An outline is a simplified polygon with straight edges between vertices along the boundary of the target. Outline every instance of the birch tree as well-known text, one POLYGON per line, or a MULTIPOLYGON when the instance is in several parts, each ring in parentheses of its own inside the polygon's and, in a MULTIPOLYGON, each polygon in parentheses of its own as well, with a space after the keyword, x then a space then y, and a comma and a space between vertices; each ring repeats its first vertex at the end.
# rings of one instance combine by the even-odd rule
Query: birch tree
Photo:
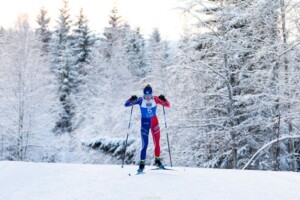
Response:
POLYGON ((0 121, 2 140, 2 146, 5 152, 5 159, 12 160, 42 160, 45 152, 40 142, 51 135, 51 127, 53 124, 53 115, 51 111, 53 96, 51 95, 52 89, 51 80, 51 76, 47 68, 42 66, 47 66, 47 60, 42 57, 42 43, 39 42, 33 31, 30 27, 26 16, 19 16, 15 29, 5 32, 4 37, 5 43, 1 43, 1 69, 0 78, 1 76, 0 93, 1 103, 0 108, 1 112, 0 121))

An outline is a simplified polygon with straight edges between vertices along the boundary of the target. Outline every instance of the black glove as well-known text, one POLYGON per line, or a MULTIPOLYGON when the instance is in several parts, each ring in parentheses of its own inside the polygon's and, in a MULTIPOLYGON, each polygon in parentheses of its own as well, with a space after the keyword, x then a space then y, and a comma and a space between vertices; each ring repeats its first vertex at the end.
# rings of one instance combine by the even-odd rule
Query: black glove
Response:
POLYGON ((160 95, 159 98, 161 100, 164 102, 167 101, 164 95, 160 95))
POLYGON ((132 95, 130 99, 130 101, 135 102, 133 101, 137 100, 137 96, 136 95, 132 95))

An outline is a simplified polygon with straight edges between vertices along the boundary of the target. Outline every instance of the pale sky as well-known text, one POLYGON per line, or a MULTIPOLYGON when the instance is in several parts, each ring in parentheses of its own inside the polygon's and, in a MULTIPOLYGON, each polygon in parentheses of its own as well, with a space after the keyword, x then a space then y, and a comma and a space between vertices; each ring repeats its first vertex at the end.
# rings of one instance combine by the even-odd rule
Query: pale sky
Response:
MULTIPOLYGON (((180 13, 176 8, 178 5, 176 0, 69 0, 69 5, 72 19, 79 15, 79 11, 81 7, 84 9, 84 13, 88 18, 90 27, 98 32, 102 32, 104 26, 106 26, 108 22, 108 17, 113 6, 116 4, 120 14, 132 27, 141 27, 142 32, 146 37, 150 34, 154 27, 158 27, 164 39, 178 39, 182 29, 182 20, 179 14, 180 13)), ((51 17, 52 25, 55 24, 58 17, 59 10, 63 5, 63 0, 0 0, 0 26, 6 28, 13 27, 17 19, 20 14, 28 14, 31 25, 33 28, 37 25, 35 21, 41 7, 45 7, 48 12, 48 16, 51 17)))

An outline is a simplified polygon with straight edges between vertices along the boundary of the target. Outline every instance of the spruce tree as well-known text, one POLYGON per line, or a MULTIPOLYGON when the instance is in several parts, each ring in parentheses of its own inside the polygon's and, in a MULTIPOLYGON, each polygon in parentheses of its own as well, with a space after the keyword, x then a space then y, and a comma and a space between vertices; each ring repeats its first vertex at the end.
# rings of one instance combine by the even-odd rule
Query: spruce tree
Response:
POLYGON ((72 67, 75 69, 71 71, 76 74, 70 74, 72 81, 75 84, 73 89, 77 88, 79 84, 84 83, 85 76, 87 75, 87 67, 91 62, 91 53, 93 49, 93 46, 96 40, 96 36, 92 34, 88 25, 88 21, 86 17, 84 16, 83 12, 82 8, 75 24, 75 28, 73 29, 72 40, 71 38, 72 43, 71 43, 73 62, 72 67))
POLYGON ((113 59, 115 52, 118 47, 120 39, 122 26, 121 16, 119 15, 118 10, 116 7, 114 7, 111 12, 110 16, 109 17, 109 27, 106 27, 105 26, 103 36, 105 37, 102 39, 103 53, 104 55, 107 60, 113 59))
POLYGON ((52 70, 55 74, 57 78, 58 82, 58 94, 61 107, 59 118, 55 125, 54 132, 59 133, 72 132, 72 118, 74 114, 74 107, 73 100, 71 95, 74 85, 73 80, 70 76, 72 68, 72 64, 70 42, 70 34, 71 22, 70 18, 68 5, 68 1, 64 0, 64 7, 60 11, 60 15, 55 28, 52 39, 51 46, 51 51, 53 59, 53 65, 52 70))
POLYGON ((47 16, 47 12, 43 7, 42 9, 41 7, 40 12, 37 18, 37 22, 39 26, 36 30, 36 33, 40 39, 43 44, 43 50, 44 52, 48 52, 49 50, 49 44, 51 37, 51 32, 49 29, 50 18, 48 17, 47 16))
POLYGON ((86 113, 86 108, 89 104, 89 99, 91 95, 90 92, 90 88, 89 81, 91 73, 91 68, 92 56, 93 47, 97 39, 94 34, 92 34, 88 25, 88 21, 86 17, 83 12, 83 9, 81 9, 77 21, 75 22, 75 26, 73 30, 71 47, 72 51, 72 69, 70 72, 70 77, 72 84, 73 82, 72 92, 71 92, 74 97, 75 102, 76 106, 76 113, 75 117, 74 128, 78 126, 83 120, 86 113))

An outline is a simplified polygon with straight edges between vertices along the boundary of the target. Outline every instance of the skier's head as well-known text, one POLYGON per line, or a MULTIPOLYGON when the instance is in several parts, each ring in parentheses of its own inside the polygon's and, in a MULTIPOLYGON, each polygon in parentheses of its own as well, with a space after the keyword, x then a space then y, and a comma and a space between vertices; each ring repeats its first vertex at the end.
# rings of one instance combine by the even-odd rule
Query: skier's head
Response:
POLYGON ((149 84, 144 88, 143 93, 144 91, 144 97, 147 99, 151 99, 152 95, 152 89, 150 85, 149 84))

